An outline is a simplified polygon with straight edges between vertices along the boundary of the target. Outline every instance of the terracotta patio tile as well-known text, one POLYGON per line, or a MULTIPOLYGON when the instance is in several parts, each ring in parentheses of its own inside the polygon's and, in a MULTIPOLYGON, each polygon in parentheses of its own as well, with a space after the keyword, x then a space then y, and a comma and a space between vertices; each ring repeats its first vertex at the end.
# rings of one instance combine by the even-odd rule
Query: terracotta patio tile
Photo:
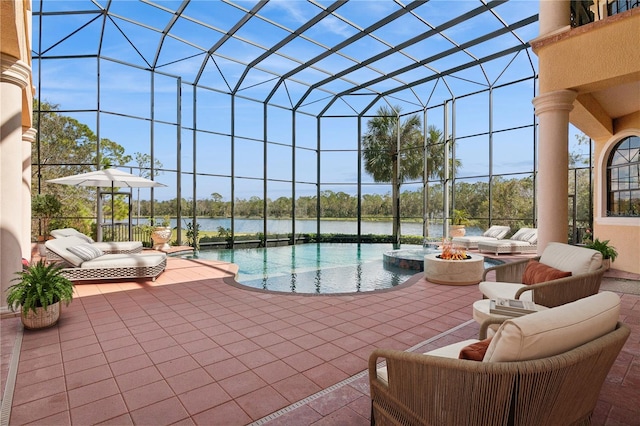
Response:
POLYGON ((252 371, 247 371, 237 375, 221 380, 218 382, 229 395, 235 399, 240 396, 254 391, 268 385, 262 379, 252 371))
POLYGON ((278 359, 276 357, 265 349, 258 349, 258 350, 237 356, 238 359, 247 366, 252 369, 254 369, 262 365, 270 363, 278 359))
POLYGON ((371 423, 369 419, 361 416, 350 408, 348 407, 343 407, 325 416, 314 424, 314 426, 332 426, 334 425, 367 426, 371 423))
POLYGON ((10 424, 14 424, 17 425, 31 423, 63 412, 67 412, 69 408, 68 406, 66 393, 63 392, 40 399, 35 400, 27 403, 18 405, 14 403, 11 411, 10 424))
POLYGON ((97 423, 97 425, 108 426, 106 425, 119 426, 125 426, 129 425, 133 426, 134 424, 129 413, 125 413, 125 414, 112 418, 100 423, 97 423))
POLYGON ((248 367, 236 358, 231 358, 206 366, 205 368, 213 378, 217 381, 219 381, 246 371, 249 369, 248 367))
POLYGON ((321 359, 314 355, 308 352, 302 352, 287 357, 282 360, 297 370, 297 371, 302 372, 309 369, 314 367, 323 363, 321 359))
POLYGON ((274 384, 271 386, 275 389, 291 403, 295 402, 306 396, 319 392, 322 388, 301 373, 299 373, 274 384))
POLYGON ((70 409, 72 424, 82 425, 99 423, 121 415, 127 413, 127 408, 120 394, 117 394, 82 406, 70 409))
POLYGON ((198 330, 194 330, 192 331, 183 333, 172 336, 176 342, 180 344, 206 339, 209 339, 205 334, 198 330))
POLYGON ((155 366, 152 366, 137 370, 124 374, 115 376, 115 378, 119 387, 123 392, 132 389, 164 379, 155 366))
POLYGON ((322 396, 309 402, 309 406, 324 416, 328 415, 361 397, 361 394, 354 389, 348 386, 344 386, 339 388, 335 391, 322 396))
POLYGON ((180 394, 209 384, 214 382, 213 378, 202 368, 197 368, 199 369, 192 370, 167 378, 166 380, 173 390, 175 394, 180 394))
POLYGON ((132 411, 158 402, 170 398, 174 396, 174 393, 170 386, 164 381, 161 380, 123 392, 122 395, 130 411, 132 411))
POLYGON ((180 344, 188 353, 193 354, 207 350, 210 350, 220 346, 214 342, 214 341, 207 337, 204 338, 185 343, 180 344))
POLYGON ((146 353, 142 353, 142 354, 110 363, 110 367, 112 370, 114 375, 122 375, 134 371, 148 367, 153 365, 153 363, 146 353))
POLYGON ((285 357, 290 356, 303 351, 303 349, 289 341, 284 341, 284 342, 267 347, 266 349, 280 359, 285 357))
POLYGON ((250 340, 247 339, 228 344, 223 346, 226 351, 235 356, 237 356, 251 352, 260 349, 258 345, 250 340))
POLYGON ((29 362, 20 362, 18 369, 18 374, 33 370, 47 367, 53 365, 58 364, 62 362, 62 356, 60 352, 49 355, 30 359, 29 362))
MULTIPOLYGON (((60 341, 63 342, 80 338, 88 336, 95 334, 94 330, 90 327, 85 327, 87 328, 78 329, 66 332, 60 332, 60 341)), ((27 347, 23 346, 24 349, 28 349, 27 347)))
POLYGON ((182 404, 191 415, 202 412, 226 402, 228 402, 232 399, 223 389, 218 383, 212 383, 200 388, 197 388, 179 395, 178 396, 182 404))
POLYGON ((348 374, 332 365, 327 363, 323 363, 315 367, 306 370, 303 374, 322 388, 326 388, 348 378, 348 374))
POLYGON ((152 361, 157 364, 172 360, 178 358, 188 355, 188 354, 181 346, 177 345, 147 353, 152 361))
POLYGON ((42 382, 30 383, 23 383, 14 390, 13 400, 13 404, 19 405, 36 400, 46 398, 56 394, 65 388, 65 382, 64 377, 57 377, 42 382))
POLYGON ((170 336, 165 336, 153 340, 143 341, 139 343, 142 348, 148 353, 158 350, 176 346, 179 344, 170 336))
POLYGON ((65 410, 65 411, 55 414, 46 417, 38 420, 36 420, 32 423, 27 423, 27 425, 36 426, 36 425, 41 426, 66 426, 71 424, 70 413, 65 410))
POLYGON ((281 360, 277 360, 273 362, 253 369, 253 371, 269 384, 272 384, 286 378, 299 373, 295 369, 287 364, 281 360))
POLYGON ((133 411, 130 414, 135 424, 142 425, 150 425, 159 426, 172 424, 181 420, 188 418, 188 414, 180 402, 177 397, 173 397, 133 411))
POLYGON ((189 355, 177 358, 161 363, 155 365, 156 367, 165 378, 171 377, 194 369, 200 368, 200 365, 189 355))
POLYGON ((105 352, 105 356, 110 363, 134 357, 140 355, 145 354, 145 352, 139 344, 128 346, 108 351, 105 352))
POLYGON ((114 379, 110 378, 108 379, 93 383, 68 391, 69 404, 71 408, 73 408, 93 402, 114 395, 119 394, 120 392, 114 379))
MULTIPOLYGON (((367 364, 365 360, 358 356, 353 353, 349 353, 342 356, 332 360, 329 363, 343 371, 349 375, 353 375, 367 368, 367 364)), ((368 360, 368 355, 372 351, 369 349, 365 352, 368 354, 366 356, 368 360)))
POLYGON ((43 357, 47 357, 61 352, 60 343, 52 343, 47 345, 35 347, 31 349, 24 351, 21 355, 21 360, 25 361, 37 358, 43 357))
POLYGON ((241 341, 248 340, 245 336, 240 333, 236 331, 230 331, 232 332, 223 333, 210 338, 218 344, 218 345, 222 346, 241 341))
POLYGON ((252 420, 235 401, 230 401, 200 413, 193 416, 193 419, 196 424, 205 425, 232 426, 248 424, 252 420))
POLYGON ((331 360, 347 354, 347 351, 331 343, 325 343, 321 345, 313 348, 308 351, 312 353, 325 361, 331 360))
POLYGON ((113 377, 111 370, 108 365, 101 365, 81 371, 74 373, 66 374, 66 389, 69 390, 84 386, 113 377))
POLYGON ((259 419, 275 411, 288 405, 288 401, 271 387, 267 386, 235 399, 235 402, 254 420, 259 419))
POLYGON ((104 351, 107 351, 133 345, 137 343, 136 339, 132 335, 128 335, 121 337, 99 342, 104 351))
POLYGON ((209 350, 199 352, 191 355, 201 366, 206 366, 232 357, 232 355, 223 348, 219 347, 216 347, 209 350))
POLYGON ((96 336, 99 342, 102 343, 116 339, 124 338, 129 337, 133 337, 129 329, 123 326, 123 327, 112 330, 100 332, 96 332, 96 336))
POLYGON ((32 384, 36 382, 44 382, 48 380, 64 376, 64 370, 61 364, 55 364, 48 367, 36 369, 17 374, 16 381, 16 387, 32 384))

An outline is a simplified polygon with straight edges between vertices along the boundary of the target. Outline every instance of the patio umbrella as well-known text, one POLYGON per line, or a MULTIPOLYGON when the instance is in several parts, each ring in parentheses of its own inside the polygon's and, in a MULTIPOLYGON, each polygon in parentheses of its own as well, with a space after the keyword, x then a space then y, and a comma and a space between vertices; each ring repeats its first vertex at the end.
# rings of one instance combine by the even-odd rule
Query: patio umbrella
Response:
MULTIPOLYGON (((112 233, 114 228, 114 188, 119 188, 123 187, 136 188, 167 187, 167 185, 139 176, 134 175, 114 168, 95 171, 48 180, 46 182, 76 186, 111 187, 112 229, 112 233)), ((101 209, 98 209, 99 220, 101 218, 101 209)), ((98 239, 101 240, 101 231, 98 239)), ((102 228, 98 227, 99 231, 102 228)))

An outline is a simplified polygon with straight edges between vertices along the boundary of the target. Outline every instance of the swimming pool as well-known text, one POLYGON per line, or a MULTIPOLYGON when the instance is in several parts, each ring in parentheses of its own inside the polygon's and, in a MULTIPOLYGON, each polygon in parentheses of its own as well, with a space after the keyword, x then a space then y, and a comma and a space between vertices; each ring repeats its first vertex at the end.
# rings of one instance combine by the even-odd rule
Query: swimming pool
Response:
MULTIPOLYGON (((246 286, 273 291, 312 294, 326 294, 370 291, 394 287, 404 282, 418 271, 383 265, 383 253, 392 250, 392 244, 374 244, 318 243, 276 247, 248 249, 228 249, 200 251, 198 257, 202 259, 223 261, 237 264, 239 268, 237 281, 246 286)), ((402 245, 407 248, 421 249, 421 246, 402 245)))

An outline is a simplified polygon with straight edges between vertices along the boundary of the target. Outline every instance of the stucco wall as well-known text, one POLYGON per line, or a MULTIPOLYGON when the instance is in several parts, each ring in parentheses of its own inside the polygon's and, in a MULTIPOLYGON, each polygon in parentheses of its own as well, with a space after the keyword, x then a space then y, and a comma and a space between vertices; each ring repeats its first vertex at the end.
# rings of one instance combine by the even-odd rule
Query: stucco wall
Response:
POLYGON ((611 267, 621 270, 640 274, 640 217, 633 218, 611 217, 606 217, 607 201, 606 175, 607 161, 612 150, 621 139, 634 135, 640 136, 640 113, 631 116, 627 116, 623 123, 618 122, 619 130, 614 137, 607 140, 595 141, 596 172, 594 178, 594 236, 602 240, 610 240, 611 245, 615 247, 619 255, 611 267))

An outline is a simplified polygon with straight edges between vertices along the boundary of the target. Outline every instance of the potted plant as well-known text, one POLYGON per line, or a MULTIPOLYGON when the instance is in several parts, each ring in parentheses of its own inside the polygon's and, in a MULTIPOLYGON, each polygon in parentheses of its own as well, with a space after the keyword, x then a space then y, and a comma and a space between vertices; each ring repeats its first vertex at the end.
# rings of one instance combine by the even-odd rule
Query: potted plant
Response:
POLYGON ((40 233, 37 239, 40 255, 45 256, 44 242, 49 238, 51 224, 51 220, 61 212, 62 208, 61 202, 54 196, 50 194, 38 194, 32 197, 32 215, 40 220, 40 233))
POLYGON ((456 237, 461 237, 465 235, 466 231, 465 226, 470 224, 471 222, 469 219, 468 213, 464 210, 460 210, 454 209, 451 219, 451 224, 449 228, 449 235, 451 238, 456 237))
POLYGON ((48 327, 57 323, 60 315, 60 303, 63 302, 68 305, 73 298, 74 286, 72 282, 62 275, 62 267, 55 264, 47 264, 42 260, 34 264, 29 265, 22 271, 17 273, 18 277, 13 280, 18 282, 7 289, 7 306, 14 311, 20 307, 22 323, 26 329, 36 329, 48 327))
POLYGON ((151 236, 154 243, 153 250, 168 251, 170 247, 169 242, 171 238, 172 233, 170 225, 170 221, 169 216, 164 216, 162 220, 151 220, 151 225, 154 226, 151 236))
POLYGON ((605 267, 605 271, 609 269, 612 262, 614 262, 618 254, 616 249, 612 246, 609 245, 609 240, 600 241, 597 237, 592 242, 586 245, 586 247, 599 251, 602 255, 603 259, 603 266, 605 267))

